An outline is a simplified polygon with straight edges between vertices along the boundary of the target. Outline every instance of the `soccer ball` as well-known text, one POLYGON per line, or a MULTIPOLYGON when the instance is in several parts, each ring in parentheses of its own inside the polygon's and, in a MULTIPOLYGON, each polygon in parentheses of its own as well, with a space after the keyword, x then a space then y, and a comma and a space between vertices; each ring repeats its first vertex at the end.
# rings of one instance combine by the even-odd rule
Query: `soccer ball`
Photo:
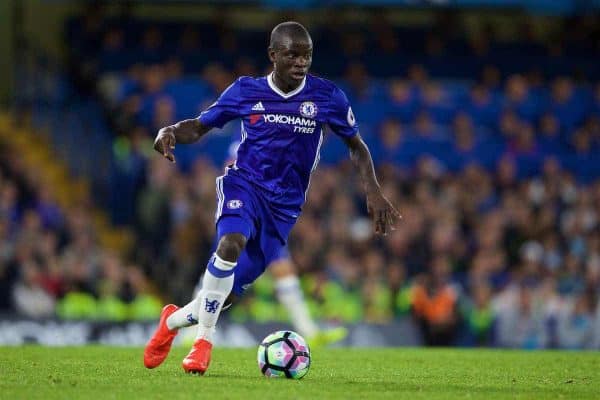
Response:
POLYGON ((266 377, 285 377, 291 379, 300 379, 308 373, 311 362, 310 350, 304 339, 298 334, 292 331, 277 331, 264 338, 258 349, 257 357, 260 370, 266 377))

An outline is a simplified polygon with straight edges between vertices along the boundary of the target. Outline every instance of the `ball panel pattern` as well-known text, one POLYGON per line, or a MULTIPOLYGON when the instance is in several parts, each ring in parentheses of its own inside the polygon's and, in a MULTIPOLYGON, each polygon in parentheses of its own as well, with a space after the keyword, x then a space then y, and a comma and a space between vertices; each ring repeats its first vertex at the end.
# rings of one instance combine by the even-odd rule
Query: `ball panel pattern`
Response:
POLYGON ((278 331, 269 335, 263 340, 258 349, 257 356, 258 365, 262 373, 268 377, 283 377, 295 379, 299 379, 305 376, 309 370, 311 361, 309 348, 303 338, 295 332, 289 331, 278 331))

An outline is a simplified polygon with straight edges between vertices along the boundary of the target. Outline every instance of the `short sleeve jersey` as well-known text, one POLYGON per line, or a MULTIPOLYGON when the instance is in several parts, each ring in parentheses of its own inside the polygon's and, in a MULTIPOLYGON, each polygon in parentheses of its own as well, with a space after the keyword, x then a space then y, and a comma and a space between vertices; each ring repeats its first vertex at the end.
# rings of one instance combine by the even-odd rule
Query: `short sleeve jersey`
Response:
POLYGON ((347 139, 358 133, 358 126, 346 95, 333 82, 307 74, 299 87, 288 93, 283 92, 273 83, 272 74, 261 78, 241 77, 225 90, 218 99, 197 118, 205 125, 219 128, 232 119, 241 118, 241 141, 237 151, 237 160, 228 173, 242 178, 261 189, 269 201, 290 216, 297 216, 305 199, 311 175, 319 161, 320 146, 323 140, 323 127, 326 123, 336 135, 347 139))

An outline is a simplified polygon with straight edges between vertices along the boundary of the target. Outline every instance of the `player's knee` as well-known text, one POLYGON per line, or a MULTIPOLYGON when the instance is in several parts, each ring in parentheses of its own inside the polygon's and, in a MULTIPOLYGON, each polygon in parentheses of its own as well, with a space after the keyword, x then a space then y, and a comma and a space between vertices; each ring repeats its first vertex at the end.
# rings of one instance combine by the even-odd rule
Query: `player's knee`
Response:
POLYGON ((217 255, 224 260, 232 262, 236 262, 238 259, 246 243, 246 239, 244 235, 235 233, 237 234, 228 234, 223 236, 220 240, 218 244, 217 251, 217 255))

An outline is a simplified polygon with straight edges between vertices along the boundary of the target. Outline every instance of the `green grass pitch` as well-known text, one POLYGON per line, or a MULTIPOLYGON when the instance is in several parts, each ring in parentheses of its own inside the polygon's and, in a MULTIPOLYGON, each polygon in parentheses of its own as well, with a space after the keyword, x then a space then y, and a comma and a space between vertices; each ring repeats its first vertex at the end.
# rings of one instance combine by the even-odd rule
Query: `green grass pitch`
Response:
POLYGON ((210 371, 203 377, 185 374, 179 365, 187 349, 175 347, 166 362, 156 370, 146 370, 142 364, 142 349, 94 346, 70 348, 27 347, 0 347, 0 399, 200 399, 205 400, 228 399, 412 399, 561 399, 600 399, 600 353, 547 351, 543 352, 529 352, 497 350, 411 349, 350 349, 314 350, 311 371, 303 380, 267 379, 260 374, 256 362, 256 349, 215 349, 210 371))

